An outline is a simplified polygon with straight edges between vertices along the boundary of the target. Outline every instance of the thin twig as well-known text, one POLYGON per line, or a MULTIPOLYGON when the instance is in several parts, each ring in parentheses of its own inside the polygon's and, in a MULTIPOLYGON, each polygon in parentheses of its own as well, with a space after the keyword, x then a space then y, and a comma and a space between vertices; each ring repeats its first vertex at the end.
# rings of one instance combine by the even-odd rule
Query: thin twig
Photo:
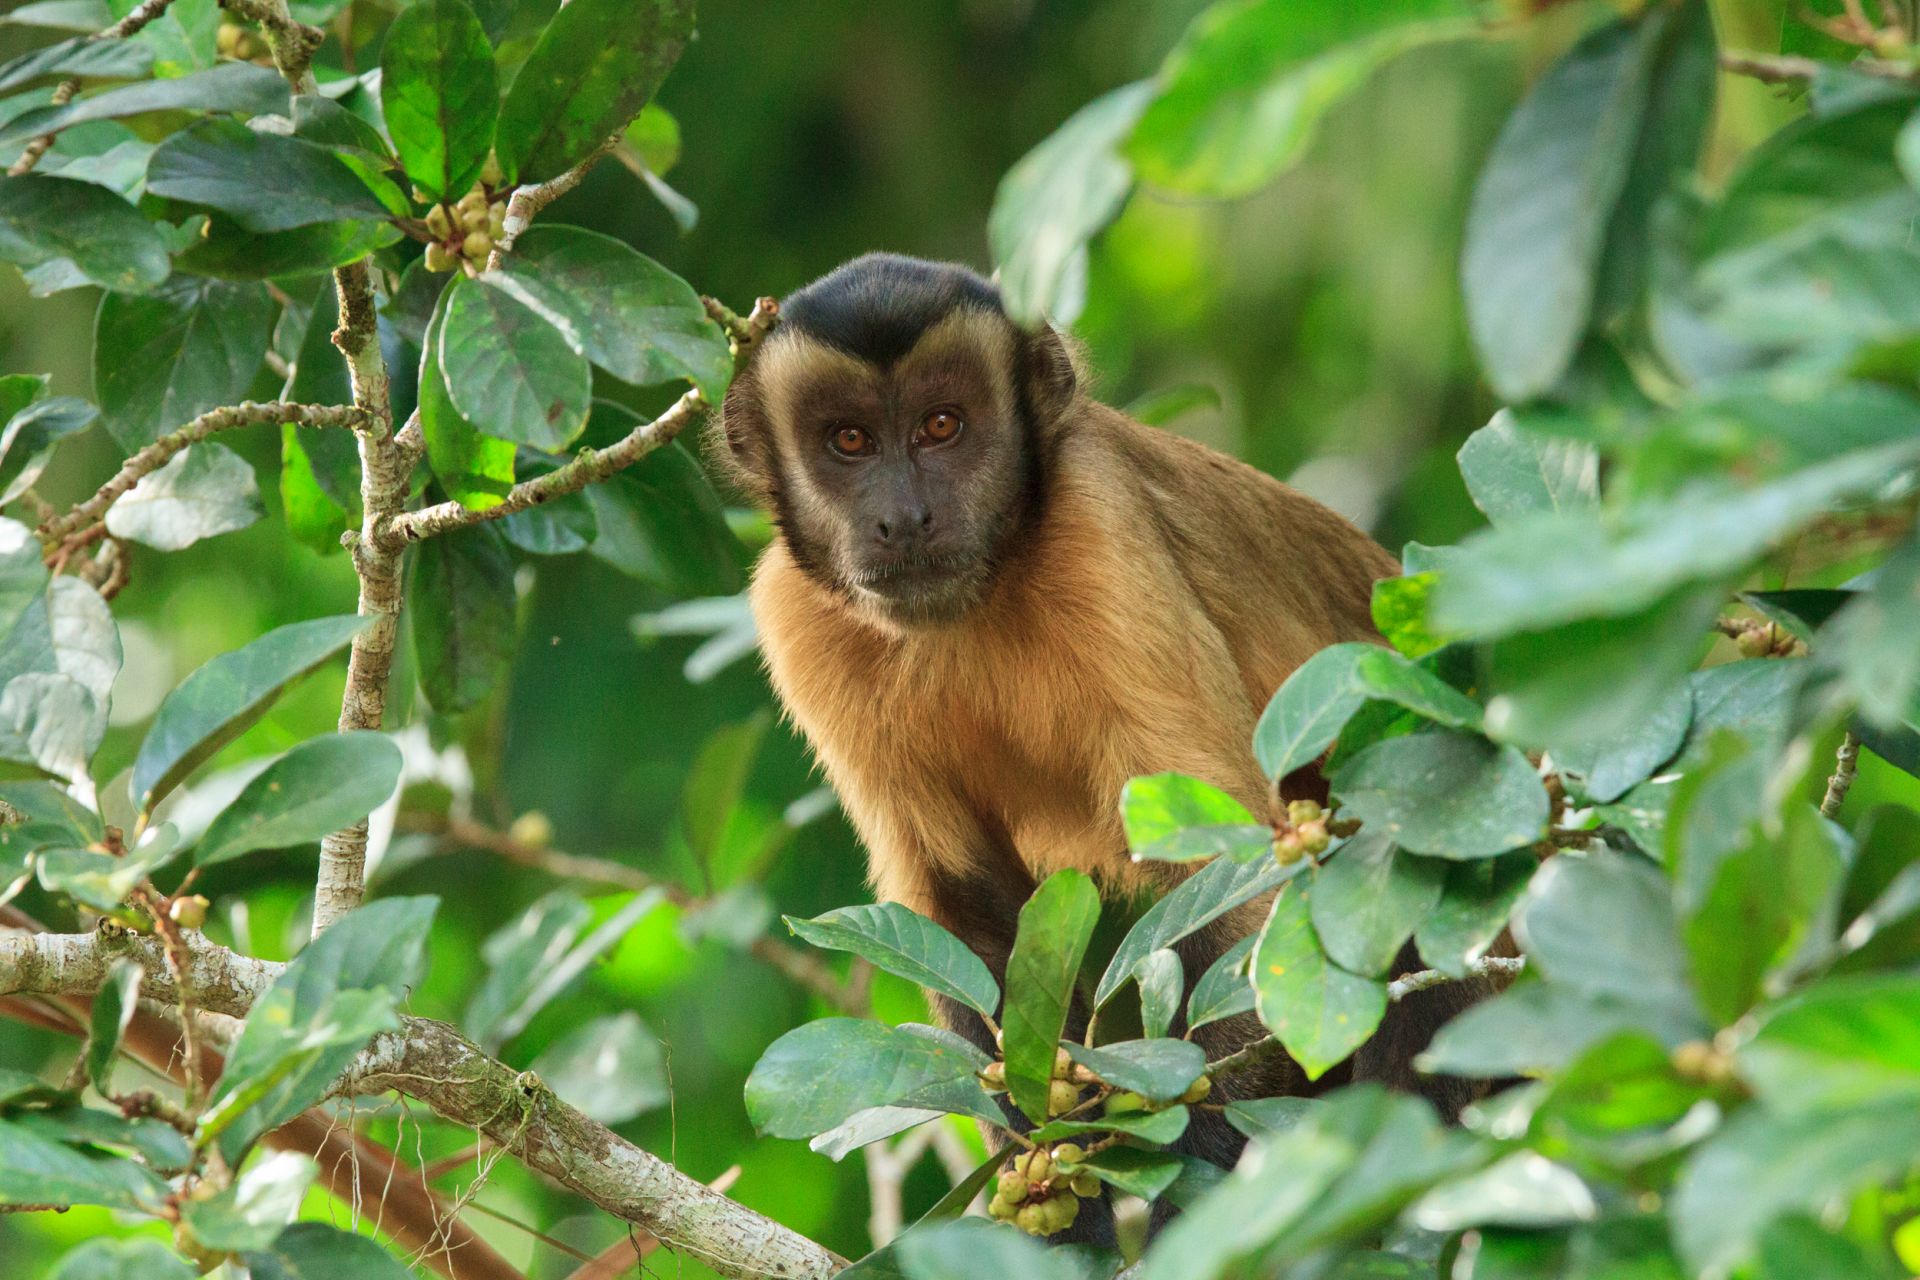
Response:
MULTIPOLYGON (((174 0, 146 0, 120 20, 98 33, 93 39, 118 39, 134 35, 164 12, 174 0)), ((49 133, 32 139, 7 171, 8 176, 20 176, 33 170, 55 141, 56 134, 49 133)), ((62 106, 70 102, 81 86, 80 77, 66 77, 56 88, 50 98, 49 106, 62 106)))
POLYGON ((1850 730, 1845 733, 1836 753, 1835 770, 1829 779, 1820 807, 1821 814, 1828 819, 1836 818, 1857 775, 1857 762, 1862 740, 1850 730))
MULTIPOLYGON (((659 417, 638 426, 620 441, 601 449, 587 449, 563 467, 513 486, 498 504, 479 511, 451 501, 394 516, 374 533, 376 545, 393 555, 411 542, 512 515, 604 480, 674 439, 709 407, 706 398, 696 389, 687 392, 659 417)), ((777 318, 777 304, 772 298, 761 298, 746 321, 742 336, 736 336, 737 357, 742 360, 777 318)))
POLYGON ((250 424, 292 422, 304 426, 364 429, 370 418, 363 410, 349 406, 321 406, 282 402, 247 402, 208 411, 138 451, 125 461, 118 472, 89 498, 73 507, 64 515, 42 521, 37 533, 44 545, 54 548, 102 518, 110 506, 148 474, 160 468, 181 450, 218 432, 250 424))
POLYGON ((1829 71, 1843 71, 1904 84, 1920 84, 1920 69, 1901 62, 1872 58, 1861 58, 1845 63, 1830 63, 1804 56, 1768 54, 1741 50, 1723 50, 1719 55, 1719 64, 1722 70, 1771 84, 1808 82, 1829 71))
POLYGON ((583 160, 563 173, 545 182, 517 187, 508 199, 501 236, 488 257, 487 270, 497 269, 505 254, 511 251, 516 239, 546 207, 579 186, 589 172, 623 137, 617 132, 603 142, 583 160))

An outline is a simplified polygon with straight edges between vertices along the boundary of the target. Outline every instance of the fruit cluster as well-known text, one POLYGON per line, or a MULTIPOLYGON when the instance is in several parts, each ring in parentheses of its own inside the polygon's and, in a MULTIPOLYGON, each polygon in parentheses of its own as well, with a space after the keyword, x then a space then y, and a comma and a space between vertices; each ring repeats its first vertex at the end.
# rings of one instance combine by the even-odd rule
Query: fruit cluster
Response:
POLYGON ((987 1206, 991 1218, 1007 1221, 1036 1236, 1052 1235, 1072 1225, 1079 1213, 1079 1199, 1099 1195, 1100 1183, 1093 1173, 1081 1167, 1087 1153, 1078 1144, 1063 1142, 1051 1147, 1041 1146, 1014 1156, 1006 1171, 1000 1175, 995 1193, 987 1206))
MULTIPOLYGON (((503 236, 506 211, 506 192, 496 190, 504 178, 496 160, 490 156, 478 183, 455 203, 436 203, 428 210, 424 222, 433 239, 426 246, 424 264, 432 272, 448 272, 459 266, 472 276, 484 269, 492 251, 503 236)), ((415 198, 425 200, 425 194, 416 189, 415 198)))
POLYGON ((1326 851, 1330 843, 1327 814, 1317 802, 1310 800, 1296 800, 1288 803, 1285 820, 1277 826, 1273 848, 1275 859, 1282 865, 1289 865, 1305 857, 1315 856, 1326 851))
MULTIPOLYGON (((1049 1092, 1048 1115, 1052 1117, 1064 1115, 1080 1104, 1080 1088, 1072 1081, 1073 1063, 1065 1049, 1058 1049, 1056 1054, 1049 1092)), ((996 1061, 981 1071, 979 1079, 990 1092, 1004 1092, 1006 1088, 1005 1065, 996 1061)))
POLYGON ((270 61, 271 53, 264 39, 245 26, 230 22, 223 22, 218 28, 216 36, 216 49, 221 56, 238 60, 256 62, 270 61))

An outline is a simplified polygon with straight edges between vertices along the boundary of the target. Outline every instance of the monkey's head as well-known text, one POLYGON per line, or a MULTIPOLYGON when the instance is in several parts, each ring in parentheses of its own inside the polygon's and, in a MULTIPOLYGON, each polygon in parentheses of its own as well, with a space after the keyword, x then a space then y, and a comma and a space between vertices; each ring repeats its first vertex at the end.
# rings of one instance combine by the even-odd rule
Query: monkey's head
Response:
POLYGON ((779 323, 725 397, 718 432, 739 482, 771 511, 795 563, 815 580, 901 624, 952 621, 984 598, 1018 531, 1039 503, 1047 455, 1077 391, 1077 376, 1065 344, 1050 328, 1026 333, 1007 318, 994 285, 964 267, 872 253, 844 265, 782 301, 779 323))

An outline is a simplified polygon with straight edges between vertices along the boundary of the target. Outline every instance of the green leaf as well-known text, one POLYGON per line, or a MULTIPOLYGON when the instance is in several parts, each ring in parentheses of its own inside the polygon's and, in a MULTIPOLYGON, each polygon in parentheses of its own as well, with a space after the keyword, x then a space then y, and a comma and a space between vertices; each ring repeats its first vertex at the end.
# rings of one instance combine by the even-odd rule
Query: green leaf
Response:
POLYGON ((1839 612, 1820 632, 1819 664, 1838 672, 1841 694, 1870 723, 1886 731, 1920 720, 1920 648, 1913 640, 1920 627, 1920 538, 1910 537, 1889 555, 1877 571, 1871 588, 1839 612))
POLYGON ((171 136, 152 154, 145 185, 154 194, 220 210, 248 231, 268 233, 321 223, 382 218, 401 211, 390 207, 334 151, 293 137, 256 131, 230 120, 211 118, 171 136))
POLYGON ((103 0, 36 0, 0 15, 0 23, 93 33, 113 23, 114 15, 103 0))
POLYGON ((1669 1049, 1643 1032, 1627 1032, 1596 1042, 1566 1069, 1534 1107, 1528 1131, 1532 1145, 1550 1157, 1568 1159, 1578 1167, 1614 1173, 1632 1170, 1690 1144, 1697 1135, 1676 1127, 1713 1092, 1707 1086, 1679 1078, 1669 1049))
POLYGON ((514 484, 516 448, 511 441, 485 436, 454 407, 441 373, 438 354, 448 292, 442 290, 424 334, 419 373, 419 411, 427 459, 436 479, 452 498, 471 510, 485 510, 499 503, 514 484))
POLYGON ((48 1280, 195 1280, 197 1273, 172 1252, 162 1241, 151 1238, 113 1239, 96 1237, 78 1245, 63 1257, 48 1276, 48 1280))
POLYGON ((1374 646, 1359 642, 1332 645, 1317 652, 1290 675, 1269 702, 1256 726, 1253 745, 1256 757, 1269 777, 1279 778, 1312 762, 1327 749, 1367 697, 1353 673, 1361 655, 1374 646))
POLYGON ((1777 1111, 1830 1111, 1920 1097, 1920 977, 1886 974, 1834 980, 1816 984, 1771 1012, 1736 1054, 1740 1073, 1769 1107, 1777 1111))
POLYGON ((90 1204, 131 1211, 156 1214, 169 1193, 166 1184, 143 1166, 126 1158, 86 1153, 33 1132, 17 1124, 0 1119, 0 1205, 90 1204))
POLYGON ((1365 830, 1342 844, 1318 869, 1310 899, 1312 921, 1328 957, 1349 972, 1383 978, 1409 937, 1437 905, 1450 867, 1445 862, 1416 857, 1397 849, 1389 837, 1365 830))
POLYGON ((1069 324, 1079 305, 1068 297, 1070 278, 1083 269, 1087 242, 1117 214, 1133 185, 1132 167, 1119 155, 1119 147, 1155 93, 1154 83, 1143 81, 1114 90, 1087 104, 1007 171, 996 192, 988 226, 989 241, 998 269, 1003 306, 1017 323, 1033 326, 1050 314, 1069 324))
POLYGON ((176 857, 181 850, 177 830, 169 823, 150 830, 141 844, 124 856, 115 856, 87 849, 51 848, 42 851, 38 860, 38 876, 43 887, 103 913, 118 911, 134 888, 176 857))
POLYGON ((1643 859, 1609 853, 1577 858, 1560 855, 1546 862, 1532 878, 1523 906, 1515 920, 1515 934, 1532 963, 1547 980, 1595 994, 1669 1004, 1677 1009, 1694 1007, 1666 879, 1643 859))
POLYGON ((130 785, 131 796, 140 810, 149 813, 155 804, 197 766, 255 722, 288 685, 322 665, 368 626, 368 619, 353 615, 308 620, 279 627, 241 648, 213 658, 192 673, 163 701, 135 758, 130 785))
POLYGON ((1617 21, 1595 30, 1547 70, 1507 121, 1481 173, 1468 218, 1462 268, 1469 329, 1493 388, 1504 400, 1523 401, 1550 390, 1567 371, 1588 325, 1608 226, 1631 169, 1647 98, 1648 76, 1666 21, 1655 17, 1636 23, 1617 21))
POLYGON ((1593 1192, 1576 1173, 1529 1150, 1514 1152, 1486 1168, 1433 1189, 1410 1212, 1411 1221, 1424 1230, 1447 1232, 1482 1226, 1506 1226, 1528 1228, 1560 1226, 1590 1220, 1599 1214, 1593 1192))
MULTIPOLYGON (((727 523, 720 499, 692 452, 678 440, 651 451, 637 463, 585 491, 595 511, 599 535, 590 553, 617 569, 678 597, 722 596, 737 593, 744 583, 745 553, 727 523)), ((597 402, 589 431, 597 431, 600 419, 641 421, 631 411, 608 402, 597 402)))
POLYGON ((1091 1154, 1079 1167, 1091 1172, 1102 1182, 1120 1191, 1151 1201, 1157 1199, 1184 1171, 1184 1162, 1181 1156, 1171 1153, 1146 1151, 1128 1147, 1113 1147, 1091 1154))
POLYGON ((137 997, 144 972, 138 962, 122 957, 112 963, 105 981, 93 997, 85 1059, 87 1075, 96 1090, 104 1096, 108 1093, 113 1062, 120 1040, 137 1009, 137 997))
POLYGON ((378 899, 348 914, 307 945, 254 1003, 228 1055, 217 1093, 199 1122, 202 1144, 218 1135, 224 1155, 233 1162, 250 1143, 316 1103, 376 1033, 398 1027, 394 1002, 418 977, 437 900, 429 897, 378 899))
POLYGON ((1456 859, 1492 857, 1544 837, 1548 820, 1548 797, 1534 769, 1518 750, 1463 733, 1436 731, 1388 739, 1369 747, 1336 771, 1331 787, 1351 815, 1409 851, 1456 859))
POLYGON ((407 610, 420 686, 436 710, 452 713, 469 709, 486 698, 507 667, 516 639, 516 600, 511 563, 497 531, 482 525, 431 538, 417 547, 407 591, 407 610))
POLYGON ((1505 928, 1538 865, 1532 851, 1519 851, 1496 858, 1449 865, 1439 901, 1415 930, 1416 944, 1425 963, 1455 978, 1465 977, 1471 965, 1483 957, 1505 928))
POLYGON ((1159 91, 1133 131, 1125 151, 1147 181, 1175 191, 1215 198, 1244 197, 1266 184, 1304 157, 1325 115, 1384 64, 1410 48, 1472 31, 1470 23, 1419 23, 1419 19, 1472 16, 1472 6, 1456 0, 1416 0, 1388 6, 1328 5, 1303 6, 1244 1, 1205 8, 1164 62, 1158 81, 1159 91))
POLYGON ((1791 1215, 1774 1220, 1759 1236, 1757 1280, 1901 1280, 1900 1273, 1885 1257, 1884 1250, 1877 1247, 1873 1253, 1841 1232, 1823 1227, 1809 1216, 1791 1215))
MULTIPOLYGON (((175 0, 130 39, 150 47, 155 55, 154 74, 164 78, 179 77, 216 66, 217 34, 222 15, 217 0, 175 0)), ((109 7, 117 20, 129 17, 137 6, 139 0, 109 0, 109 7)))
POLYGON ((190 1199, 181 1205, 182 1220, 202 1247, 216 1251, 246 1251, 270 1248, 284 1227, 299 1213, 301 1201, 319 1170, 310 1156, 292 1151, 277 1151, 253 1163, 241 1173, 236 1182, 205 1199, 190 1199))
POLYGON ((1374 584, 1370 611, 1376 629, 1399 652, 1410 659, 1423 657, 1443 647, 1446 641, 1429 630, 1426 623, 1428 604, 1437 576, 1433 571, 1380 580, 1374 584))
POLYGON ((84 429, 99 416, 98 407, 78 398, 61 396, 38 401, 10 415, 0 436, 0 506, 15 501, 39 479, 59 441, 84 429))
POLYGON ((944 1113, 928 1109, 881 1106, 857 1112, 841 1124, 809 1140, 809 1148, 837 1162, 853 1151, 890 1137, 940 1117, 944 1113))
POLYGON ((1150 1041, 1167 1036, 1179 1011, 1184 992, 1184 968, 1178 954, 1171 949, 1164 948, 1149 954, 1136 971, 1136 978, 1139 986, 1143 1035, 1150 1041))
POLYGON ((81 777, 105 733, 111 691, 123 661, 119 635, 107 604, 93 588, 71 576, 54 579, 45 593, 27 606, 0 645, 0 758, 33 763, 52 774, 71 779, 81 777))
POLYGON ((0 93, 10 93, 38 78, 56 76, 133 79, 146 76, 153 63, 152 50, 127 40, 101 40, 83 36, 69 39, 31 51, 0 65, 0 93))
POLYGON ((733 373, 733 358, 726 337, 706 313, 697 293, 683 279, 618 240, 574 226, 532 227, 519 238, 501 270, 484 274, 483 282, 504 291, 544 318, 564 336, 570 348, 624 381, 642 386, 684 379, 698 387, 710 404, 719 405, 733 373))
POLYGON ((1195 985, 1188 1006, 1188 1031, 1212 1022, 1252 1011, 1254 1007, 1254 994, 1247 972, 1247 961, 1255 940, 1251 935, 1240 940, 1220 955, 1201 976, 1195 985))
POLYGON ((1552 984, 1524 983, 1470 1008, 1442 1026, 1414 1064, 1420 1072, 1495 1079, 1518 1075, 1540 1075, 1563 1069, 1591 1045, 1621 1033, 1643 1031, 1670 1049, 1708 1033, 1703 1018, 1670 1000, 1588 992, 1552 984))
POLYGON ((206 867, 259 849, 280 848, 309 842, 359 821, 386 800, 398 783, 402 760, 400 750, 384 735, 372 732, 325 734, 290 749, 250 780, 237 797, 215 817, 195 849, 195 865, 206 867))
POLYGON ((137 297, 111 293, 102 296, 95 326, 94 383, 110 436, 130 453, 209 410, 244 400, 264 360, 272 306, 264 287, 179 280, 150 295, 137 297))
POLYGON ((517 1036, 546 1005, 569 989, 600 956, 619 943, 631 929, 667 898, 664 890, 656 886, 631 894, 619 908, 588 931, 593 912, 563 891, 547 895, 519 920, 495 932, 482 949, 490 968, 486 979, 468 1005, 466 1023, 471 1034, 493 1053, 517 1036))
POLYGON ((1274 1097, 1237 1100, 1226 1105, 1225 1117, 1235 1129, 1250 1138, 1259 1138, 1288 1130, 1328 1104, 1322 1099, 1306 1097, 1274 1097))
POLYGON ((1130 779, 1124 786, 1121 799, 1122 819, 1134 860, 1188 861, 1215 856, 1230 856, 1244 861, 1264 856, 1271 850, 1272 832, 1228 794, 1202 781, 1175 772, 1130 779))
POLYGON ((665 1052, 657 1036, 630 1010, 588 1021, 567 1032, 542 1052, 531 1067, 558 1097, 604 1125, 621 1124, 671 1101, 665 1052))
POLYGON ((764 1052, 746 1082, 746 1109, 757 1133, 770 1137, 801 1138, 827 1131, 861 1110, 881 1106, 918 1107, 998 1120, 1005 1119, 974 1078, 991 1059, 955 1037, 936 1037, 864 1020, 828 1018, 808 1022, 780 1037, 764 1052))
POLYGON ((1517 516, 1595 506, 1599 498, 1598 453, 1591 444, 1547 436, 1525 430, 1511 412, 1502 408, 1486 426, 1470 436, 1457 455, 1461 473, 1476 506, 1497 526, 1517 516))
MULTIPOLYGON (((206 213, 206 230, 185 249, 175 254, 174 265, 178 271, 231 280, 258 280, 297 275, 344 266, 403 238, 398 228, 389 223, 360 220, 313 224, 270 234, 250 233, 222 213, 206 213)), ((175 206, 183 214, 190 211, 184 206, 175 206)))
POLYGON ((265 514, 253 468, 245 459, 218 441, 203 441, 178 453, 162 467, 145 476, 107 511, 106 524, 110 535, 168 551, 180 550, 201 540, 250 526, 265 514))
POLYGON ((244 1254, 242 1259, 253 1280, 411 1280, 412 1271, 368 1237, 351 1234, 321 1222, 298 1222, 282 1230, 268 1249, 244 1254))
POLYGON ((48 575, 42 557, 42 549, 27 526, 15 520, 0 517, 0 637, 10 633, 29 610, 42 601, 48 588, 48 575))
POLYGON ((1575 750, 1559 749, 1554 752, 1554 762, 1563 776, 1576 779, 1580 790, 1594 802, 1611 803, 1642 782, 1680 750, 1693 717, 1693 698, 1690 686, 1682 682, 1657 702, 1651 714, 1640 718, 1608 737, 1585 737, 1575 750))
POLYGON ((1158 1111, 1123 1112, 1089 1120, 1054 1120, 1034 1130, 1030 1136, 1037 1143, 1092 1134, 1120 1133, 1159 1145, 1172 1144, 1184 1134, 1191 1117, 1186 1106, 1175 1105, 1158 1111))
POLYGON ((1097 987, 1094 999, 1095 1008, 1103 1006, 1129 981, 1148 954, 1170 946, 1230 911, 1279 886, 1299 872, 1303 864, 1297 862, 1284 867, 1265 859, 1247 863, 1221 858, 1202 867, 1143 913, 1116 949, 1097 987))
MULTIPOLYGON (((588 548, 596 539, 598 531, 596 509, 584 492, 577 491, 538 504, 500 520, 502 535, 516 548, 531 555, 554 556, 572 554, 588 548)), ((539 478, 558 470, 564 461, 528 450, 521 458, 518 478, 523 481, 539 478)))
POLYGON ((894 902, 842 908, 812 919, 783 918, 792 932, 813 945, 853 953, 928 990, 951 998, 991 1017, 999 1003, 999 988, 986 964, 946 929, 894 902))
POLYGON ((658 89, 693 33, 694 7, 690 0, 576 0, 556 12, 516 75, 501 106, 495 144, 500 162, 510 180, 529 183, 550 179, 578 164, 610 137, 624 130, 658 89))
POLYGON ((0 258, 23 269, 31 293, 37 296, 94 283, 112 291, 145 292, 163 282, 171 269, 164 241, 150 222, 116 194, 100 186, 70 178, 32 173, 0 179, 0 258))
POLYGON ((1078 1280, 1077 1272, 1066 1255, 1018 1232, 997 1227, 972 1217, 926 1229, 917 1228, 904 1235, 896 1244, 902 1275, 909 1280, 998 1280, 1019 1275, 1024 1280, 1078 1280))
POLYGON ((450 399, 458 413, 486 434, 552 451, 564 449, 585 425, 591 394, 591 370, 555 327, 503 291, 462 276, 449 287, 445 301, 437 357, 450 399))
POLYGON ((1780 1214, 1794 1210, 1814 1211, 1828 1203, 1842 1203, 1858 1188, 1908 1174, 1920 1142, 1920 1110, 1907 1098, 1838 1110, 1777 1114, 1763 1108, 1746 1107, 1697 1150, 1682 1170, 1669 1202, 1675 1240, 1691 1274, 1726 1271, 1751 1253, 1759 1231, 1780 1214))
POLYGON ((1021 909, 1014 944, 1007 963, 1002 1046, 1011 1101, 1035 1121, 1042 1122, 1048 1117, 1048 1094, 1057 1050, 1066 1022, 1080 968, 1100 912, 1099 896, 1091 880, 1079 871, 1063 870, 1048 878, 1021 909))
POLYGON ((287 114, 291 106, 287 83, 275 70, 243 62, 226 62, 206 70, 167 79, 145 81, 111 89, 61 105, 32 109, 0 125, 0 148, 90 121, 118 118, 165 110, 195 110, 211 112, 238 112, 252 115, 287 114))
POLYGON ((1346 1058, 1370 1037, 1387 1010, 1385 985, 1342 970, 1328 959, 1312 923, 1307 887, 1295 885, 1279 894, 1252 954, 1250 970, 1259 1018, 1271 1030, 1312 1081, 1346 1058))
MULTIPOLYGON (((386 160, 392 152, 379 129, 332 98, 314 93, 297 95, 292 102, 293 136, 340 151, 358 151, 375 160, 386 160)), ((385 48, 391 48, 393 28, 389 27, 385 48)))
POLYGON ((771 722, 769 711, 761 710, 746 720, 717 729, 702 745, 682 790, 680 822, 695 861, 710 872, 721 851, 728 824, 741 804, 749 774, 771 722))
POLYGON ((1159 1038, 1117 1042, 1093 1048, 1068 1041, 1064 1046, 1074 1062, 1116 1088, 1135 1092, 1154 1102, 1176 1101, 1206 1069, 1206 1056, 1200 1046, 1184 1039, 1159 1038))
POLYGON ((381 104, 387 127, 409 179, 437 200, 457 200, 474 185, 492 147, 499 102, 494 56, 480 22, 465 0, 427 0, 402 11, 387 30, 381 53, 381 104))

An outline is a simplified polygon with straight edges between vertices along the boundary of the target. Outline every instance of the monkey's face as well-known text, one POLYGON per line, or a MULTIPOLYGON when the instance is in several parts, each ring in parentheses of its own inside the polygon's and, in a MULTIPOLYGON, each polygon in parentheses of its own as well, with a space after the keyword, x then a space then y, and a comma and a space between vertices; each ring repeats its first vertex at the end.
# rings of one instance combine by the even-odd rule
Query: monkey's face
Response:
POLYGON ((733 442, 736 458, 746 451, 796 561, 814 577, 898 623, 942 622, 958 617, 985 597, 1011 532, 1021 518, 1034 462, 1016 376, 1019 335, 1000 314, 960 308, 926 329, 903 355, 883 366, 856 358, 799 330, 776 330, 752 366, 757 413, 737 415, 732 395, 726 416, 730 438, 744 417, 761 440, 733 442))

